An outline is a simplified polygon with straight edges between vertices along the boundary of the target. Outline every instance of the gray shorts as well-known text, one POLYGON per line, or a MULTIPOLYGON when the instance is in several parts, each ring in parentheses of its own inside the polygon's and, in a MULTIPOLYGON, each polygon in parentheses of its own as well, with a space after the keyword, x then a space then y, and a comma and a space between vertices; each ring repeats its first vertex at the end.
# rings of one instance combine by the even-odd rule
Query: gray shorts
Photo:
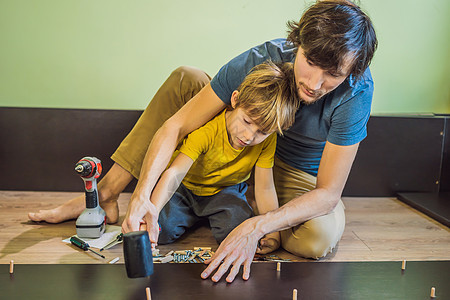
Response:
POLYGON ((177 239, 189 228, 202 219, 207 219, 211 228, 212 234, 220 244, 233 229, 245 220, 253 216, 253 212, 245 197, 245 193, 248 185, 244 182, 239 184, 227 187, 216 194, 211 196, 198 196, 194 194, 181 183, 179 187, 170 200, 164 207, 160 213, 159 218, 159 222, 161 229, 158 241, 159 244, 166 244, 174 242, 177 239))

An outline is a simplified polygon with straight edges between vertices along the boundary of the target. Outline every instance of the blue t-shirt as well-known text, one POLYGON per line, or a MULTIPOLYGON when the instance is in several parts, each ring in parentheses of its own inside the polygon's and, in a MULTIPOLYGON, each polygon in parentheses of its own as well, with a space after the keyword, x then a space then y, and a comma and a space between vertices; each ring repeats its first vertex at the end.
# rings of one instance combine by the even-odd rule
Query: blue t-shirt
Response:
MULTIPOLYGON (((346 146, 355 144, 363 140, 367 135, 366 126, 370 113, 373 91, 373 81, 368 67, 367 69, 358 81, 351 75, 337 88, 312 104, 308 105, 302 105, 296 113, 295 123, 289 130, 285 131, 283 136, 278 135, 276 154, 280 159, 291 166, 316 176, 324 147, 326 141, 338 145, 346 146)), ((274 62, 295 62, 295 47, 283 39, 276 39, 257 46, 241 54, 222 67, 218 73, 211 81, 211 87, 220 99, 229 106, 232 92, 237 89, 240 84, 253 67, 270 59, 274 62)))

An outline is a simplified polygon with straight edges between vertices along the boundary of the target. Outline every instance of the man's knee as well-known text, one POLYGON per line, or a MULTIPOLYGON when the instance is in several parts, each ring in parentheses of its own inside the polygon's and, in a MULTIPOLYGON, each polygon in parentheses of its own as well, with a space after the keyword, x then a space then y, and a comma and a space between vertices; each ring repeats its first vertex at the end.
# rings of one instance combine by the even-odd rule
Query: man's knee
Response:
POLYGON ((189 101, 193 97, 205 86, 209 83, 211 79, 208 74, 201 70, 197 68, 188 66, 181 66, 174 70, 164 84, 169 88, 171 93, 174 92, 178 101, 183 104, 189 101))
POLYGON ((317 259, 321 258, 332 252, 335 247, 341 238, 345 227, 345 214, 343 204, 340 202, 333 212, 327 215, 313 219, 302 224, 281 232, 282 247, 288 251, 298 256, 317 259))
POLYGON ((171 75, 177 78, 181 78, 181 88, 192 88, 196 89, 200 88, 200 89, 204 86, 208 84, 211 78, 208 74, 201 70, 197 68, 189 66, 180 66, 173 71, 171 75))
POLYGON ((332 252, 332 251, 336 245, 330 241, 306 241, 308 240, 301 241, 297 240, 293 241, 288 239, 282 235, 282 247, 289 252, 297 256, 308 258, 317 259, 323 258, 328 254, 332 252))

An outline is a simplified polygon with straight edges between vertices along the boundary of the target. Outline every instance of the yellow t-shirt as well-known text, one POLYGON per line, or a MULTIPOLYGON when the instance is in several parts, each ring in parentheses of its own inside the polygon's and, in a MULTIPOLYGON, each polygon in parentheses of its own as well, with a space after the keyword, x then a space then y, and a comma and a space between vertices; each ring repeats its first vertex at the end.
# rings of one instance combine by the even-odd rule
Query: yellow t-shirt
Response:
POLYGON ((230 145, 226 128, 225 111, 224 111, 202 127, 194 131, 188 135, 179 149, 175 151, 172 160, 181 152, 191 158, 194 162, 187 174, 183 180, 183 184, 196 195, 201 196, 208 196, 216 194, 225 187, 234 185, 242 182, 248 179, 255 164, 259 167, 265 168, 269 168, 273 167, 276 144, 276 133, 272 134, 261 143, 257 145, 246 147, 240 150, 235 149, 230 145))

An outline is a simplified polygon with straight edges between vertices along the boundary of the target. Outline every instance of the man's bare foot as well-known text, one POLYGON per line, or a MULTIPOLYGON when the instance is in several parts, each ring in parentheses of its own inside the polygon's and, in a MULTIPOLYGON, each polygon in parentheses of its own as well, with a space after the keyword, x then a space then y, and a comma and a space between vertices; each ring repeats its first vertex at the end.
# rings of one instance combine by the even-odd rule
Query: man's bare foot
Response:
MULTIPOLYGON (((81 195, 78 197, 74 198, 63 204, 53 209, 45 210, 41 210, 36 213, 29 213, 28 215, 29 219, 36 222, 43 221, 50 223, 60 223, 69 220, 78 218, 78 217, 86 207, 85 196, 81 195)), ((107 223, 112 224, 117 222, 119 214, 118 204, 117 202, 118 196, 108 200, 101 203, 100 205, 105 211, 107 218, 107 223)))
POLYGON ((100 205, 104 210, 106 214, 108 224, 113 224, 117 223, 119 216, 118 197, 118 196, 114 198, 116 199, 111 199, 107 201, 103 201, 100 205))
POLYGON ((36 213, 29 213, 28 216, 30 220, 38 222, 43 221, 50 223, 59 223, 67 220, 76 219, 86 207, 85 200, 85 195, 81 195, 78 197, 74 198, 63 204, 53 209, 45 210, 41 210, 36 213))
MULTIPOLYGON (((99 199, 100 205, 105 211, 108 223, 112 224, 118 222, 119 213, 118 204, 117 202, 119 195, 130 182, 134 178, 131 174, 119 165, 115 163, 106 174, 103 179, 99 182, 98 187, 99 199)), ((36 213, 29 213, 28 216, 30 220, 38 222, 43 221, 50 223, 59 223, 68 220, 77 218, 83 211, 86 207, 85 197, 84 194, 72 199, 62 205, 50 210, 41 210, 36 213)))

